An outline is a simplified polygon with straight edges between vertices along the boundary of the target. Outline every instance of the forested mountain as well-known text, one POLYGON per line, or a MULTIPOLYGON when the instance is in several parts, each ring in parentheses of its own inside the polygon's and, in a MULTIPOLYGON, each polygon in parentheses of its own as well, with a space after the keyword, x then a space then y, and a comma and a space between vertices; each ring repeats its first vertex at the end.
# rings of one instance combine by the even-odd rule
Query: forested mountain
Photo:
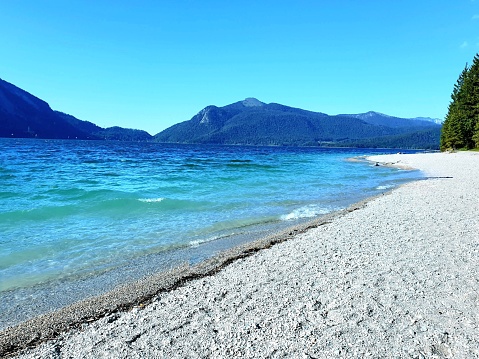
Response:
POLYGON ((429 118, 421 117, 409 119, 405 118, 400 118, 383 114, 377 112, 371 111, 363 114, 341 115, 342 116, 348 116, 357 118, 371 124, 390 127, 398 128, 405 127, 403 128, 412 127, 425 127, 423 128, 431 127, 431 122, 437 124, 441 124, 442 120, 429 118))
POLYGON ((355 140, 347 141, 343 143, 344 146, 361 148, 390 148, 411 149, 415 149, 419 148, 423 149, 437 150, 440 139, 440 130, 436 128, 434 129, 428 129, 415 132, 391 136, 387 136, 361 140, 355 140), (418 144, 423 144, 419 147, 418 144))
POLYGON ((86 139, 90 138, 88 134, 60 118, 50 107, 45 101, 39 99, 25 91, 7 82, 0 79, 0 137, 14 137, 61 138, 65 139, 70 138, 86 139))
POLYGON ((80 120, 70 115, 52 110, 46 102, 11 84, 0 79, 0 137, 12 137, 141 141, 153 140, 158 142, 185 143, 267 145, 320 146, 377 147, 438 149, 441 126, 428 119, 404 119, 373 112, 362 114, 339 115, 333 116, 274 103, 266 104, 252 97, 223 107, 207 106, 190 120, 172 126, 153 137, 144 131, 128 129, 118 127, 102 128, 90 122, 80 120))
POLYGON ((451 100, 441 134, 440 146, 441 150, 456 149, 466 149, 479 148, 479 54, 476 54, 470 67, 466 66, 460 75, 453 89, 451 96, 451 100))
POLYGON ((223 107, 209 106, 202 110, 190 120, 174 125, 154 136, 155 141, 161 142, 266 145, 331 146, 391 147, 400 148, 438 148, 440 130, 441 126, 432 122, 412 119, 401 119, 373 112, 367 114, 330 116, 325 114, 290 107, 274 103, 266 104, 255 99, 251 98, 223 107))
POLYGON ((70 115, 56 111, 57 115, 61 117, 76 128, 89 134, 92 138, 106 140, 131 141, 150 141, 153 137, 147 132, 142 130, 121 128, 117 126, 105 128, 100 127, 90 122, 80 120, 70 115))
POLYGON ((153 138, 147 132, 143 131, 113 127, 104 129, 90 122, 79 120, 72 116, 52 110, 46 102, 15 86, 1 79, 0 80, 0 137, 27 138, 70 139, 88 139, 99 140, 103 139, 137 141, 144 141, 153 138))

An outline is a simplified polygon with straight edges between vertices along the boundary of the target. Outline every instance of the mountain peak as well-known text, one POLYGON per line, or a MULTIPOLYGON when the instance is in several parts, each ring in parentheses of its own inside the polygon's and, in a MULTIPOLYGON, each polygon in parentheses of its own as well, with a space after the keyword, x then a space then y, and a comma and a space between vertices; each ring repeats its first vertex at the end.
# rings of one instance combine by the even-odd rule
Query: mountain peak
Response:
POLYGON ((387 118, 393 117, 379 112, 373 111, 367 111, 369 112, 353 115, 349 115, 355 117, 355 118, 364 119, 372 117, 379 116, 387 118))
POLYGON ((209 114, 215 109, 217 109, 217 107, 212 105, 206 107, 198 113, 198 116, 201 117, 200 124, 206 124, 210 123, 211 120, 209 114))
POLYGON ((440 127, 421 121, 391 117, 372 111, 363 114, 330 116, 326 114, 291 107, 275 103, 266 104, 254 98, 249 98, 222 107, 210 106, 201 111, 190 120, 174 125, 155 136, 155 141, 166 143, 193 143, 216 144, 249 145, 335 146, 384 147, 409 148, 437 148, 440 135, 440 127))
POLYGON ((250 98, 246 98, 242 103, 245 107, 257 107, 264 106, 264 103, 255 98, 251 97, 250 98))

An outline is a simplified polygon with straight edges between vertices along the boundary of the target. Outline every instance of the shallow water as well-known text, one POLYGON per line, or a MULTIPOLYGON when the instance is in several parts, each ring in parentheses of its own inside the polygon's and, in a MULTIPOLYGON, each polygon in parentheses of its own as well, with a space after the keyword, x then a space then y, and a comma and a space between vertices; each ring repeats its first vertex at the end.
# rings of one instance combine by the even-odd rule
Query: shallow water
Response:
MULTIPOLYGON (((40 293, 76 288, 74 299, 103 290, 123 281, 136 279, 155 270, 161 270, 185 261, 190 263, 201 260, 230 245, 256 237, 266 230, 293 224, 298 221, 343 208, 350 204, 420 176, 419 172, 372 166, 366 163, 345 161, 348 157, 395 152, 386 150, 181 145, 119 142, 0 139, 0 295, 15 305, 31 306, 40 293), (87 293, 94 282, 98 289, 87 293)), ((3 307, 2 321, 8 322, 11 310, 3 307)), ((57 306, 66 304, 57 298, 57 306)))

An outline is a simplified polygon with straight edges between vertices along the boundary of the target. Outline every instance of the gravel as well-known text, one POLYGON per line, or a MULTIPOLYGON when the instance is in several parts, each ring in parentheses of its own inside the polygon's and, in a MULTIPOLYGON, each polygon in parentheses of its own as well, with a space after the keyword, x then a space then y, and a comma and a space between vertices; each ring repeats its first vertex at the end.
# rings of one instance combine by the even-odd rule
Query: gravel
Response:
MULTIPOLYGON (((144 303, 138 301, 126 311, 106 311, 96 320, 80 324, 59 334, 55 332, 52 339, 13 354, 21 358, 261 358, 360 358, 479 358, 479 215, 479 153, 434 153, 430 154, 376 156, 369 160, 382 164, 420 168, 430 179, 407 184, 321 222, 306 230, 300 230, 290 238, 246 256, 241 255, 189 280, 171 283, 169 289, 152 291, 154 295, 144 303)), ((7 343, 19 329, 0 332, 0 345, 7 343)))

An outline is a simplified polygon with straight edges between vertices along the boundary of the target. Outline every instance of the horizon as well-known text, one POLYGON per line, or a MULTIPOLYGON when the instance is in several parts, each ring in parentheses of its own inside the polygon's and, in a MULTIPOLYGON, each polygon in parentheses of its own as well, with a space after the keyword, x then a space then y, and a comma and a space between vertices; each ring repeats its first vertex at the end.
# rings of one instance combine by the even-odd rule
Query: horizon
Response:
MULTIPOLYGON (((314 111, 312 112, 320 113, 324 114, 328 116, 349 116, 366 115, 372 113, 388 117, 399 118, 396 116, 382 113, 374 110, 372 110, 362 113, 347 113, 329 114, 322 112, 318 112, 314 111)), ((281 104, 274 102, 266 103, 254 97, 247 97, 247 98, 225 105, 225 106, 240 102, 244 102, 248 100, 258 101, 263 105, 278 104, 292 108, 294 108, 285 104, 281 104)), ((211 105, 207 105, 190 117, 190 119, 178 122, 178 123, 188 121, 193 119, 200 112, 207 107, 211 106, 222 107, 222 106, 211 105)), ((145 130, 140 128, 126 127, 121 128, 129 129, 146 131, 150 135, 154 136, 162 132, 162 131, 155 133, 151 133, 145 130)), ((438 120, 438 118, 434 118, 421 116, 417 116, 415 117, 406 119, 423 119, 438 120)), ((38 97, 24 89, 21 89, 36 98, 47 103, 50 106, 49 102, 39 98, 38 97)), ((70 116, 77 117, 73 114, 66 113, 60 110, 49 107, 54 111, 63 113, 70 116)), ((110 126, 111 127, 122 127, 117 125, 110 126)), ((10 82, 0 78, 2 80, 8 83, 10 82)), ((14 84, 10 83, 16 87, 19 87, 14 84)), ((310 111, 307 109, 300 109, 305 110, 310 111)), ((99 124, 93 123, 97 126, 99 124)), ((77 118, 79 120, 83 120, 78 118, 77 118)))
POLYGON ((144 130, 153 135, 177 123, 189 120, 208 104, 222 107, 252 96, 265 103, 279 103, 288 106, 331 115, 376 112, 402 118, 426 117, 444 119, 454 85, 465 64, 470 63, 479 49, 479 39, 476 35, 479 24, 479 3, 474 0, 417 2, 408 0, 399 4, 386 4, 368 1, 357 4, 342 0, 328 5, 306 0, 295 4, 284 1, 232 4, 208 0, 200 4, 181 1, 173 4, 149 1, 136 6, 125 1, 97 4, 74 1, 67 3, 55 0, 40 4, 32 0, 4 3, 0 15, 2 67, 1 78, 45 101, 54 109, 104 127, 117 126, 144 130))

